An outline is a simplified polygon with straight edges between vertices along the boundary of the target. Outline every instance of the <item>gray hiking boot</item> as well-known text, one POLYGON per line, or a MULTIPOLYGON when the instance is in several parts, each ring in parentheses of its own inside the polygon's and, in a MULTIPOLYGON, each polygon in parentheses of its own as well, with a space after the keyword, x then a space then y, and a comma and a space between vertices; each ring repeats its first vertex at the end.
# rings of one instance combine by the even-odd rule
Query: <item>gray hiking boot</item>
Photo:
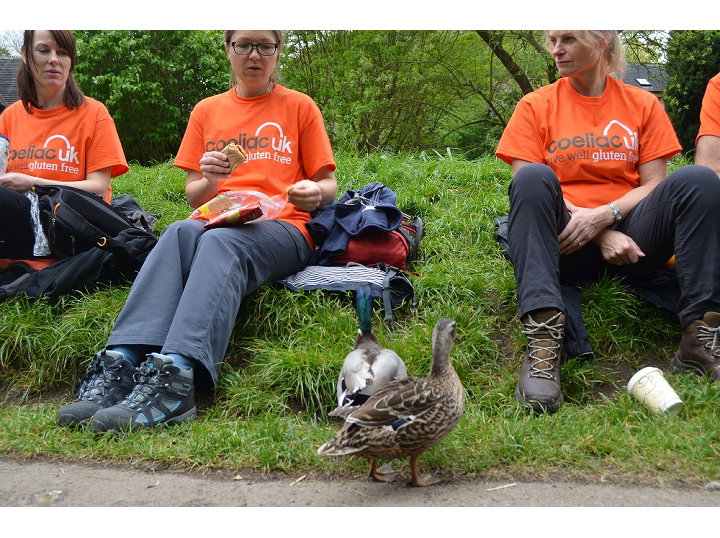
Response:
POLYGON ((90 424, 92 430, 97 432, 116 431, 125 433, 135 429, 163 427, 168 424, 194 418, 196 414, 193 370, 185 370, 174 365, 171 358, 158 353, 152 353, 147 356, 147 360, 139 367, 135 376, 135 386, 127 397, 116 405, 99 411, 94 416, 90 424))
POLYGON ((74 391, 78 399, 73 403, 62 407, 58 414, 58 422, 60 426, 76 427, 84 425, 99 410, 116 405, 128 395, 135 384, 134 375, 136 368, 124 359, 121 353, 103 349, 94 356, 87 371, 77 384, 74 391))

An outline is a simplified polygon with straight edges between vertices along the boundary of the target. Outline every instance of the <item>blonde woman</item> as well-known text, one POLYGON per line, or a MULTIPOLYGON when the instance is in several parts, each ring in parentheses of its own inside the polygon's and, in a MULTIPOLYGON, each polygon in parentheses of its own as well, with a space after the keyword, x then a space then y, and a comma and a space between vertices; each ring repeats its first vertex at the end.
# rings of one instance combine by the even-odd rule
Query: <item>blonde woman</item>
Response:
POLYGON ((617 31, 549 30, 546 41, 561 78, 557 82, 522 97, 504 132, 495 154, 513 167, 513 179, 509 188, 510 208, 508 225, 509 251, 516 277, 519 314, 529 344, 515 393, 520 404, 538 412, 557 411, 563 402, 560 375, 566 313, 560 286, 566 279, 593 280, 605 274, 642 276, 657 272, 675 254, 681 295, 677 310, 683 333, 680 347, 672 362, 673 369, 693 371, 720 380, 720 348, 712 337, 720 325, 720 210, 720 183, 713 171, 701 166, 686 166, 667 176, 667 160, 681 150, 672 126, 658 99, 645 90, 624 84, 620 79, 626 61, 617 31), (709 335, 712 346, 704 346, 709 335))

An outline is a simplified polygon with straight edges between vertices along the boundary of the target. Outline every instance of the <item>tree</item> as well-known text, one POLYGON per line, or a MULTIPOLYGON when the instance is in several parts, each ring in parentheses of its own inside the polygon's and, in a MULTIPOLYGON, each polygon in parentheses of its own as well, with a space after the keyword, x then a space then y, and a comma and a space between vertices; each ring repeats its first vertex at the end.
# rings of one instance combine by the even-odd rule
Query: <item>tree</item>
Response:
POLYGON ((78 44, 78 61, 75 75, 79 86, 89 96, 97 99, 106 105, 115 122, 127 158, 145 164, 164 161, 176 153, 188 122, 191 110, 199 100, 229 89, 230 68, 222 43, 222 31, 75 31, 78 44))
MULTIPOLYGON (((334 149, 360 152, 417 150, 453 147, 471 158, 493 151, 521 96, 558 79, 552 56, 544 46, 542 31, 500 30, 454 31, 286 31, 284 50, 280 57, 281 82, 312 97, 322 110, 334 149)), ((226 90, 231 71, 221 45, 221 32, 189 31, 77 31, 79 60, 75 75, 83 91, 105 103, 115 120, 128 158, 144 163, 165 160, 176 152, 193 106, 204 97, 226 90)), ((621 34, 632 62, 656 63, 662 57, 663 35, 654 31, 626 31, 621 34)))
POLYGON ((11 30, 0 31, 0 56, 20 56, 24 33, 23 31, 11 30))
POLYGON ((546 48, 541 44, 540 37, 541 32, 525 31, 499 31, 475 30, 491 50, 494 55, 498 58, 516 83, 524 95, 537 89, 531 80, 530 75, 518 62, 519 51, 512 52, 506 49, 503 42, 507 40, 524 49, 530 48, 531 52, 537 53, 544 61, 547 74, 546 84, 554 82, 558 77, 552 58, 546 48))
POLYGON ((669 81, 666 87, 664 102, 681 144, 686 152, 695 149, 695 138, 698 132, 700 123, 699 116, 705 90, 710 79, 720 71, 720 31, 671 31, 667 49, 667 67, 669 81))
POLYGON ((418 31, 296 31, 289 34, 282 69, 283 77, 290 86, 312 96, 323 111, 334 146, 354 147, 361 153, 379 150, 399 150, 432 146, 437 140, 436 126, 445 115, 452 114, 454 103, 463 95, 451 64, 459 49, 458 42, 461 38, 458 33, 418 31))

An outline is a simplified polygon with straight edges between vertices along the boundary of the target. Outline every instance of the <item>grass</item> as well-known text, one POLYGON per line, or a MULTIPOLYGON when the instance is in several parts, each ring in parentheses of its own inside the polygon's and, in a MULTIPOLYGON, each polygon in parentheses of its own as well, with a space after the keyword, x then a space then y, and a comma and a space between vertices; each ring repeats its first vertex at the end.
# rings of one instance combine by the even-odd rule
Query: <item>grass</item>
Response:
MULTIPOLYGON (((488 477, 677 484, 698 487, 720 476, 720 386, 691 375, 673 375, 667 366, 681 336, 676 317, 632 295, 619 281, 607 279, 589 288, 584 296, 585 321, 596 355, 595 362, 569 361, 562 373, 566 404, 554 415, 533 416, 518 407, 513 394, 526 343, 517 318, 513 271, 493 240, 493 220, 506 212, 510 168, 491 156, 470 162, 445 151, 405 155, 338 156, 340 192, 379 180, 396 191, 400 208, 423 217, 427 230, 412 277, 420 304, 415 316, 405 306, 396 311, 397 325, 393 332, 381 332, 382 315, 378 307, 373 320, 381 342, 401 353, 411 375, 426 376, 430 366, 430 333, 439 316, 456 318, 461 341, 453 346, 452 359, 468 394, 465 415, 456 429, 439 445, 421 457, 421 470, 450 478, 488 477), (625 386, 631 374, 646 365, 659 365, 686 405, 677 417, 656 417, 629 397, 625 386)), ((200 470, 219 469, 310 474, 318 477, 367 473, 367 462, 359 458, 319 458, 315 449, 337 432, 338 423, 326 417, 333 404, 337 372, 354 341, 357 323, 348 294, 318 292, 296 293, 266 285, 242 304, 218 387, 211 396, 200 399, 199 419, 153 433, 141 432, 119 438, 56 427, 58 406, 71 401, 72 386, 85 370, 93 353, 102 347, 129 290, 129 285, 65 297, 55 304, 16 299, 0 304, 0 454, 16 457, 110 462, 200 470)), ((146 210, 162 215, 157 230, 188 215, 183 173, 165 162, 152 167, 131 166, 131 172, 113 182, 116 193, 132 193, 146 210)), ((408 474, 407 461, 394 464, 408 474)))

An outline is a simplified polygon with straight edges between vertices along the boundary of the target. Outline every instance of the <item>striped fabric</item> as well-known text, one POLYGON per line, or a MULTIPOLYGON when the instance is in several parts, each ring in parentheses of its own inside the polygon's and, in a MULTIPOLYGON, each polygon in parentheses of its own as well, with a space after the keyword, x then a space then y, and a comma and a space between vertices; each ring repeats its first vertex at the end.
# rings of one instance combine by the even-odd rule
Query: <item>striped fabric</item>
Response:
POLYGON ((353 289, 358 284, 369 284, 373 296, 382 297, 383 286, 386 273, 379 269, 356 264, 350 264, 343 266, 326 266, 310 265, 301 271, 281 280, 275 282, 294 291, 320 289, 324 289, 336 291, 344 291, 353 289))

